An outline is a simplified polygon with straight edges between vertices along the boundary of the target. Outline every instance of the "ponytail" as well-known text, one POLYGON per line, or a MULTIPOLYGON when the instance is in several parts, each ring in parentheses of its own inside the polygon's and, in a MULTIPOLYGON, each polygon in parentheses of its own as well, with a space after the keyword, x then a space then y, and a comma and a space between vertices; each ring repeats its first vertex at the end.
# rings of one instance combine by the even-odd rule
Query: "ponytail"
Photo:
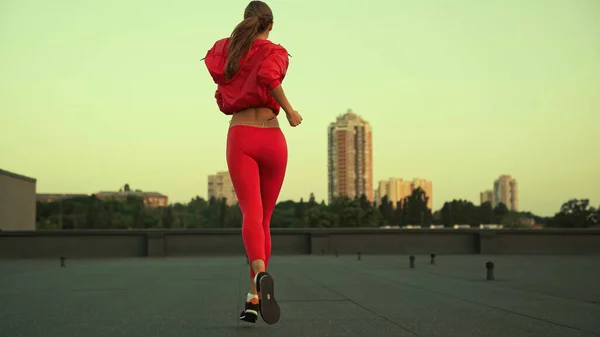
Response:
POLYGON ((258 17, 254 16, 246 19, 241 22, 236 26, 231 35, 228 47, 228 55, 225 67, 225 76, 227 80, 233 77, 239 68, 239 63, 241 59, 249 50, 256 36, 259 32, 260 25, 260 21, 258 17))
POLYGON ((239 64, 241 59, 250 49, 254 40, 258 34, 266 30, 272 22, 272 18, 268 16, 250 16, 245 19, 236 26, 231 35, 228 47, 228 55, 225 67, 225 79, 231 79, 239 69, 239 64))

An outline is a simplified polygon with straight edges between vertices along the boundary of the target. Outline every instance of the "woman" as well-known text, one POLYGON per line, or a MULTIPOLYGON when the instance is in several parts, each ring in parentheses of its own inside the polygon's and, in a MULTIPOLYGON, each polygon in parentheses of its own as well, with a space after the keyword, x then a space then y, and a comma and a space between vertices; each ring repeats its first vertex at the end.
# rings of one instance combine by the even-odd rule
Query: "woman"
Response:
POLYGON ((251 1, 244 11, 244 20, 236 26, 230 38, 218 40, 205 56, 205 63, 214 81, 218 86, 215 97, 220 110, 231 118, 227 139, 227 162, 229 171, 243 216, 242 235, 250 265, 251 285, 240 320, 255 323, 259 312, 266 323, 273 324, 280 319, 280 310, 274 295, 274 280, 267 270, 271 251, 270 220, 284 179, 287 163, 287 145, 277 119, 280 109, 284 110, 289 123, 293 128, 301 123, 302 117, 292 108, 281 86, 289 64, 287 49, 268 41, 268 36, 273 27, 273 15, 268 5, 261 1, 251 1))

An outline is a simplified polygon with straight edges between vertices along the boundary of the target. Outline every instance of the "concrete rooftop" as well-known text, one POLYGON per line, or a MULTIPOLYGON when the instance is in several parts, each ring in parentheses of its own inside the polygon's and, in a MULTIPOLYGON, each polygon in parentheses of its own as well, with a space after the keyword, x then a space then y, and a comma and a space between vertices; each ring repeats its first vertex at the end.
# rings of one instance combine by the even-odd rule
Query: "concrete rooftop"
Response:
POLYGON ((416 269, 409 269, 408 256, 363 256, 360 261, 354 256, 277 256, 272 259, 270 270, 276 281, 276 294, 282 310, 282 320, 275 325, 239 323, 237 318, 246 293, 249 280, 244 257, 89 260, 66 259, 66 268, 60 268, 60 260, 0 260, 0 337, 54 336, 58 337, 135 336, 283 336, 287 337, 330 336, 480 336, 542 336, 547 337, 600 336, 600 256, 437 256, 435 265, 429 265, 429 256, 416 256, 416 269), (494 260, 496 281, 485 281, 485 263, 494 260))

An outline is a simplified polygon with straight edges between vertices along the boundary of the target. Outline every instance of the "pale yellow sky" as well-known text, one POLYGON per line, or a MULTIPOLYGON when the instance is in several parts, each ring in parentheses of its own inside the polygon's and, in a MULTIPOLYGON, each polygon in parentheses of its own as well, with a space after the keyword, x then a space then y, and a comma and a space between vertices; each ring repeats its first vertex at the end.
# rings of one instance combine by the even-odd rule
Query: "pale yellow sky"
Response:
MULTIPOLYGON (((284 86, 294 106, 306 119, 298 129, 284 128, 290 149, 289 171, 280 199, 298 199, 314 192, 318 199, 327 199, 326 126, 350 107, 373 126, 375 182, 392 177, 421 177, 434 181, 434 209, 456 197, 478 202, 479 192, 490 188, 499 174, 511 174, 519 181, 521 209, 551 216, 567 198, 589 198, 596 207, 600 201, 600 137, 597 132, 600 121, 600 2, 596 0, 457 0, 340 2, 298 1, 269 1, 276 17, 272 40, 285 46, 293 56, 284 86)), ((224 151, 228 119, 218 112, 213 96, 215 87, 200 59, 217 39, 227 36, 242 16, 247 1, 148 1, 5 0, 0 3, 0 168, 38 178, 38 192, 91 193, 102 190, 115 190, 127 182, 134 188, 163 192, 174 201, 187 201, 194 195, 207 196, 207 175, 226 169, 224 151)))

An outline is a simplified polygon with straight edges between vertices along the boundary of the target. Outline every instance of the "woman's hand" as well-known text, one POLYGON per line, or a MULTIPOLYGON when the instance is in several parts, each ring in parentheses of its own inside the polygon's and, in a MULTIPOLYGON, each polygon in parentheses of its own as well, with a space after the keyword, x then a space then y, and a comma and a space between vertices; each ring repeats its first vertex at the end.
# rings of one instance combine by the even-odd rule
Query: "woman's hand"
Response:
POLYGON ((286 116, 290 125, 290 126, 295 127, 299 125, 302 121, 303 119, 302 117, 297 111, 293 110, 292 112, 288 113, 286 113, 286 116))

